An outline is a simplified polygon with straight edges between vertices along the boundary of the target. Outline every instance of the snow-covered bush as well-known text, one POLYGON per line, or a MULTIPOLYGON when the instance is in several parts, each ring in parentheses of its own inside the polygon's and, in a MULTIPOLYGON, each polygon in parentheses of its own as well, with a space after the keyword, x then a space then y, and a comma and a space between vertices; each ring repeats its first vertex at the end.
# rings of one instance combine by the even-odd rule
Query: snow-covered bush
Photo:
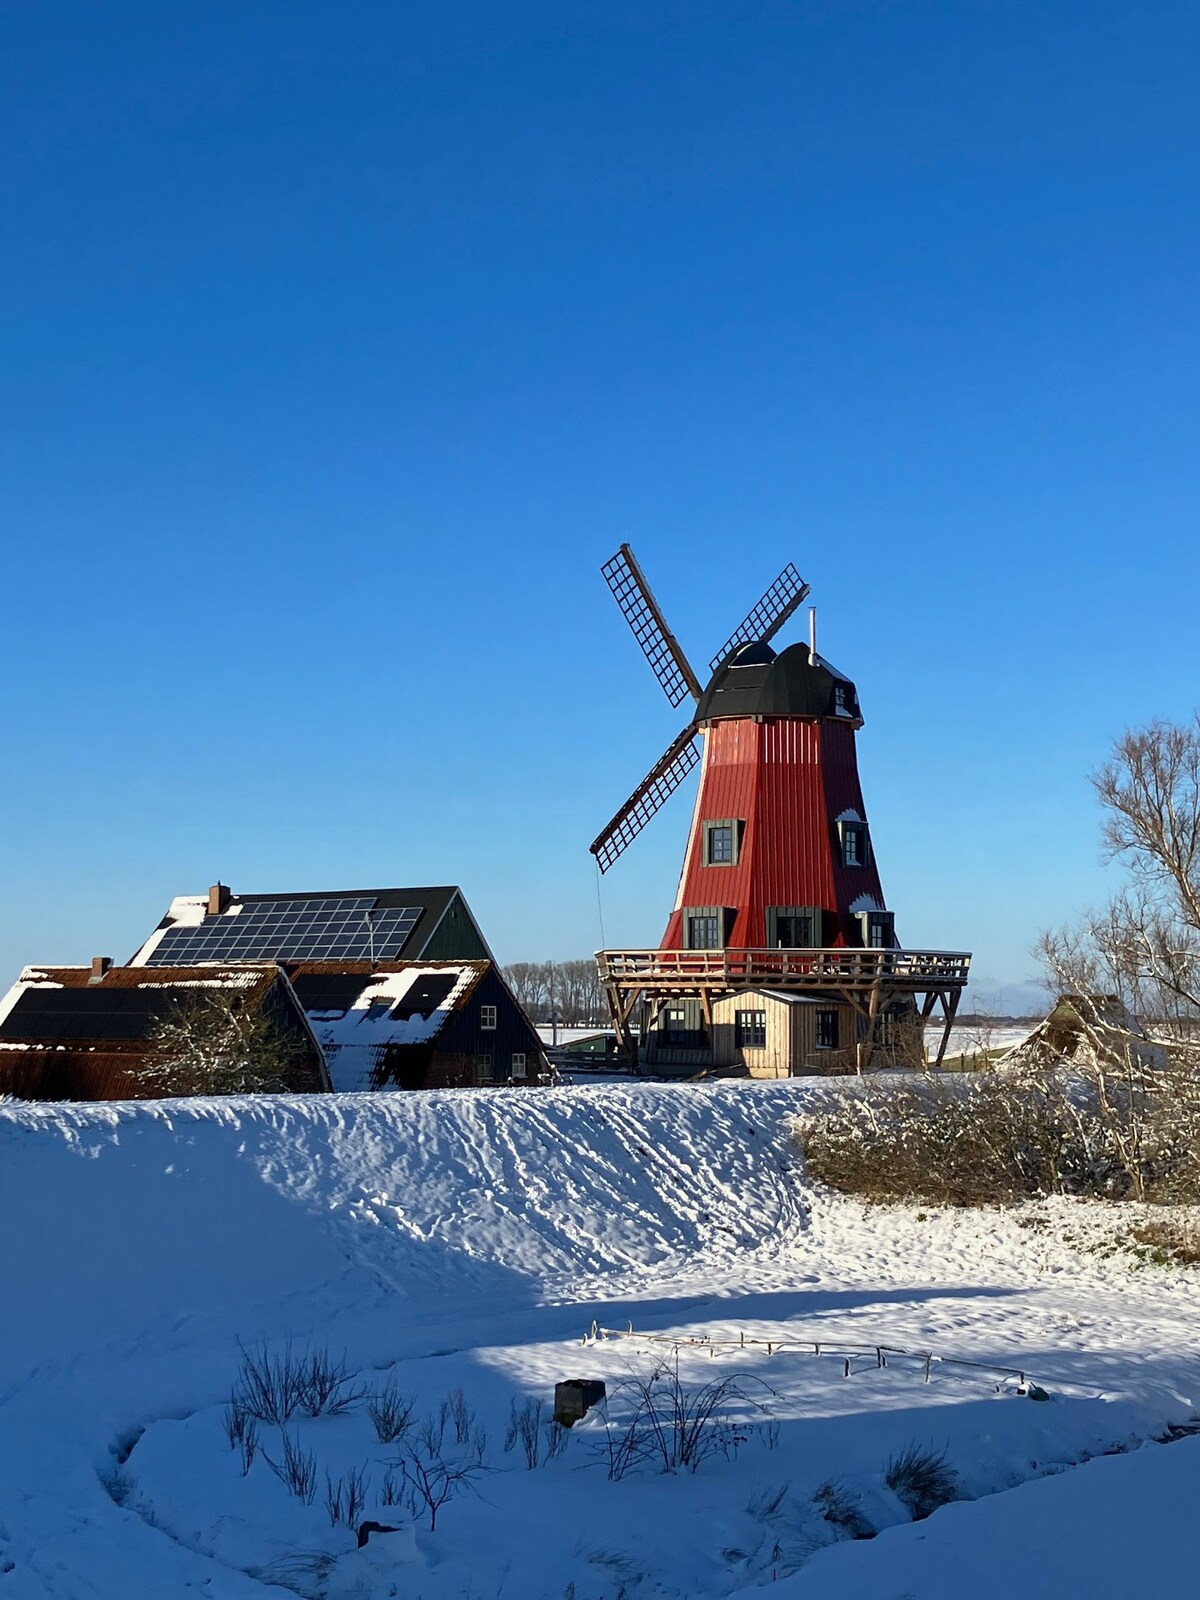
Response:
POLYGON ((890 1459, 885 1470, 884 1479, 887 1486, 908 1509, 914 1521, 926 1518, 935 1510, 955 1499, 959 1488, 957 1474, 947 1465, 944 1452, 913 1444, 890 1459))
POLYGON ((1116 1063, 1085 1070, 1029 1065, 971 1073, 870 1080, 828 1112, 797 1124, 796 1135, 811 1175, 835 1189, 881 1201, 918 1200, 932 1204, 979 1205, 1050 1194, 1180 1200, 1200 1199, 1200 1085, 1167 1069, 1134 1075, 1116 1063))

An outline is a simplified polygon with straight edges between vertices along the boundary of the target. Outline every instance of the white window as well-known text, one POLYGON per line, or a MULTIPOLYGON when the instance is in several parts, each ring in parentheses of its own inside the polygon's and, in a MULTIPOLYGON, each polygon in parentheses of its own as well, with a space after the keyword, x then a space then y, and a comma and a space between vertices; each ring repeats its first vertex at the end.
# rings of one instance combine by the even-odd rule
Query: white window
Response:
POLYGON ((497 1007, 493 1005, 482 1005, 480 1009, 480 1027, 484 1030, 494 1030, 497 1026, 497 1007))
POLYGON ((511 1075, 514 1080, 526 1078, 526 1053, 514 1052, 512 1056, 512 1068, 511 1075))

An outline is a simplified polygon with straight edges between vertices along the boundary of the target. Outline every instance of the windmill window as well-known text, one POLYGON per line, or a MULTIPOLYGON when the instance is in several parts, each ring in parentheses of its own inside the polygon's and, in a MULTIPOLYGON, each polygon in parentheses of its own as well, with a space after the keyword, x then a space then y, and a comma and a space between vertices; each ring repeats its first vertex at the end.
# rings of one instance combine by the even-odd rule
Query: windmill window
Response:
POLYGON ((766 909, 767 943, 769 948, 784 949, 816 948, 821 945, 823 928, 823 913, 820 907, 774 906, 766 909))
POLYGON ((818 1009, 816 1013, 816 1047, 820 1049, 837 1049, 839 1045, 839 1016, 836 1010, 818 1009))
POLYGON ((846 867, 864 867, 867 863, 869 846, 868 829, 866 823, 855 821, 839 822, 841 845, 842 864, 846 867))
POLYGON ((739 855, 741 823, 734 819, 723 819, 704 823, 704 862, 705 866, 736 865, 739 855))
POLYGON ((475 1059, 477 1079, 482 1082, 492 1079, 493 1056, 489 1053, 477 1054, 475 1059))
POLYGON ((511 1060, 511 1074, 513 1079, 524 1079, 526 1075, 526 1054, 521 1052, 513 1052, 511 1060))
POLYGON ((485 1030, 494 1030, 497 1026, 497 1007, 493 1005, 480 1005, 480 1029, 485 1030))
POLYGON ((735 1016, 735 1046, 740 1049, 753 1049, 766 1048, 766 1011, 736 1011, 735 1016))
POLYGON ((886 911, 875 911, 860 913, 864 947, 872 949, 890 949, 894 947, 894 913, 886 911))
POLYGON ((713 950, 723 948, 724 916, 723 909, 718 907, 697 907, 686 909, 684 922, 687 948, 693 950, 713 950))
POLYGON ((692 1049, 703 1048, 706 1043, 706 1037, 701 1020, 698 1001, 684 1002, 666 1008, 661 1028, 666 1048, 692 1049))

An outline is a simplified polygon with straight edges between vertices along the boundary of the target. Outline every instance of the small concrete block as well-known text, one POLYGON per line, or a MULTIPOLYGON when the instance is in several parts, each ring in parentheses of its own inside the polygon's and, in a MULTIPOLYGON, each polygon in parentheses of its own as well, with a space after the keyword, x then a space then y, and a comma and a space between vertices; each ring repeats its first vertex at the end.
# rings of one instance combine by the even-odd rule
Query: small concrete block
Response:
POLYGON ((554 1421, 568 1427, 582 1419, 592 1407, 607 1398, 605 1382, 598 1380, 576 1379, 557 1382, 555 1388, 554 1421))

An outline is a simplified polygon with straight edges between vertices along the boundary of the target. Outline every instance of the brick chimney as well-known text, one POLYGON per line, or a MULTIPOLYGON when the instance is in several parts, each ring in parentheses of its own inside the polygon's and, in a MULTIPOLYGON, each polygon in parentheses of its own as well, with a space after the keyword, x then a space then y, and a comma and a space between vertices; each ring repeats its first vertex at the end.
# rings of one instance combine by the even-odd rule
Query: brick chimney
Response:
POLYGON ((89 982, 96 983, 101 982, 106 974, 111 968, 113 964, 112 958, 107 956, 96 956, 92 958, 89 982))
POLYGON ((231 890, 219 881, 208 890, 207 915, 217 915, 223 912, 229 904, 231 897, 231 890))

